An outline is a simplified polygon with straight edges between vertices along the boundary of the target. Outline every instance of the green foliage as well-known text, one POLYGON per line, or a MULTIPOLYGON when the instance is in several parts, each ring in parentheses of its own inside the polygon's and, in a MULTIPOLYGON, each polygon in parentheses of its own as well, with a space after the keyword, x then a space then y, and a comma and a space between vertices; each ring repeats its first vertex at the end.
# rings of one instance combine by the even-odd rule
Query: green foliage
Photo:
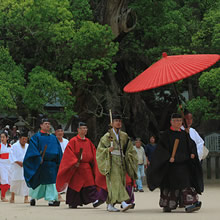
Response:
MULTIPOLYGON (((132 0, 130 5, 136 12, 138 19, 138 23, 134 31, 128 33, 120 45, 121 53, 121 57, 125 57, 130 61, 129 66, 125 69, 132 75, 138 75, 156 61, 161 58, 162 52, 166 51, 168 55, 182 54, 219 53, 220 45, 220 0, 189 0, 185 1, 171 0, 150 1, 142 0, 132 0)), ((184 80, 178 87, 180 92, 188 89, 188 80, 192 81, 193 89, 192 87, 193 95, 198 97, 188 102, 189 107, 198 118, 204 120, 211 118, 217 118, 220 112, 219 105, 220 102, 218 94, 219 82, 214 80, 208 79, 210 75, 207 76, 207 81, 202 83, 204 75, 199 80, 201 89, 198 89, 198 84, 199 73, 189 79, 184 80), (210 87, 205 89, 205 85, 210 87), (211 90, 214 92, 207 92, 211 90)), ((172 103, 174 94, 166 95, 162 92, 168 87, 157 88, 161 95, 161 100, 168 100, 169 103, 172 103)), ((147 101, 153 91, 149 90, 145 99, 147 101)), ((154 106, 155 99, 150 107, 154 106)), ((156 110, 159 112, 160 115, 160 110, 156 110)), ((162 101, 160 104, 163 105, 162 101)))
POLYGON ((66 43, 73 37, 74 31, 74 23, 72 15, 69 9, 69 1, 65 0, 61 1, 57 0, 39 0, 35 1, 31 0, 23 1, 13 0, 9 0, 0 6, 0 13, 2 17, 0 20, 0 27, 1 35, 4 35, 3 41, 8 45, 11 54, 15 59, 15 61, 23 64, 29 72, 34 66, 38 65, 43 66, 48 69, 53 69, 58 64, 63 62, 62 56, 66 53, 66 43))
MULTIPOLYGON (((117 53, 117 61, 126 66, 124 75, 128 76, 127 81, 134 73, 138 74, 161 57, 162 52, 166 51, 168 55, 190 53, 218 53, 220 48, 220 0, 189 0, 185 1, 171 0, 152 1, 148 0, 129 0, 130 5, 135 11, 138 18, 136 28, 130 32, 120 41, 120 46, 115 42, 110 26, 98 24, 94 22, 93 12, 90 6, 91 1, 98 5, 99 1, 79 0, 0 0, 0 111, 15 111, 29 113, 45 113, 45 104, 59 102, 64 108, 64 112, 53 116, 68 119, 74 114, 74 103, 79 90, 85 92, 85 86, 89 94, 93 94, 92 88, 86 85, 98 84, 102 80, 103 74, 107 71, 115 72, 116 67, 115 58, 117 53)), ((199 81, 201 89, 204 93, 205 98, 198 98, 188 103, 190 108, 201 117, 205 118, 216 117, 219 106, 219 78, 218 69, 202 75, 199 81)), ((184 81, 180 87, 183 91, 186 87, 184 81)), ((172 103, 173 98, 171 96, 165 99, 172 103)), ((121 86, 126 83, 121 79, 121 86)), ((116 75, 120 79, 120 71, 116 75)))
POLYGON ((25 1, 11 0, 7 0, 0 8, 2 19, 0 19, 0 29, 4 44, 7 43, 11 54, 14 58, 16 62, 23 64, 27 71, 29 71, 36 66, 41 66, 50 71, 56 72, 60 79, 64 73, 70 73, 71 68, 74 72, 78 72, 78 65, 83 66, 82 70, 79 70, 81 80, 81 74, 83 79, 88 77, 87 74, 97 70, 97 75, 101 76, 103 71, 115 69, 112 63, 112 57, 117 51, 117 44, 112 42, 113 36, 109 27, 103 26, 87 20, 92 20, 92 14, 87 0, 73 1, 63 0, 65 1, 55 0, 39 0, 35 1, 29 0, 25 1), (93 67, 90 60, 96 63, 93 67))
MULTIPOLYGON (((16 0, 7 0, 1 1, 0 8, 0 43, 4 48, 8 47, 9 51, 7 55, 11 54, 10 60, 3 65, 3 60, 0 63, 2 69, 1 75, 3 83, 1 83, 2 103, 1 108, 14 109, 25 108, 28 113, 47 113, 44 106, 49 103, 53 104, 59 102, 64 108, 64 112, 53 116, 68 119, 74 114, 75 91, 78 89, 83 89, 85 84, 95 82, 103 76, 103 72, 107 70, 114 72, 115 65, 112 59, 118 50, 118 44, 113 42, 113 35, 109 26, 103 26, 92 21, 93 17, 88 0, 28 0, 24 1, 16 0), (7 74, 14 78, 13 84, 10 79, 5 80, 7 74), (15 88, 16 93, 12 93, 11 87, 15 88), (12 66, 13 72, 8 66, 12 66), (16 78, 14 75, 15 71, 17 74, 16 78), (20 68, 20 63, 24 68, 20 68), (70 85, 74 83, 74 88, 70 85)), ((1 60, 5 57, 2 55, 1 60)))
POLYGON ((219 5, 216 9, 212 10, 211 10, 206 14, 205 15, 203 20, 201 23, 201 28, 193 35, 192 40, 192 47, 201 53, 219 53, 220 47, 220 2, 219 5))
POLYGON ((199 84, 200 88, 202 88, 206 93, 207 94, 215 96, 219 101, 220 99, 220 68, 214 68, 216 69, 212 69, 208 72, 203 72, 203 73, 199 79, 199 84))
POLYGON ((211 69, 209 72, 205 72, 200 76, 199 80, 199 84, 200 88, 204 91, 204 97, 200 98, 200 97, 193 99, 187 103, 187 107, 195 114, 197 118, 204 120, 211 119, 219 119, 220 117, 219 113, 220 111, 220 68, 215 68, 217 69, 211 69))
POLYGON ((80 28, 82 24, 82 22, 87 21, 91 21, 93 18, 92 10, 90 9, 90 5, 88 0, 70 0, 70 10, 72 14, 74 20, 77 28, 80 28))
POLYGON ((24 72, 22 67, 21 66, 17 66, 10 55, 8 50, 2 47, 0 47, 0 97, 0 104, 1 102, 0 109, 2 111, 13 110, 17 109, 17 104, 19 104, 20 97, 21 97, 24 91, 24 82, 25 84, 24 76, 24 72))
POLYGON ((96 78, 100 79, 102 77, 103 71, 110 70, 114 72, 115 65, 112 62, 112 57, 116 54, 117 50, 117 44, 112 42, 113 38, 113 35, 109 26, 102 26, 96 23, 90 22, 88 21, 83 23, 80 29, 75 34, 72 42, 72 46, 74 49, 74 57, 71 74, 73 80, 77 82, 82 81, 91 81, 96 78))
POLYGON ((46 114, 45 107, 46 104, 57 104, 65 107, 64 110, 64 114, 74 113, 72 108, 75 100, 71 95, 69 90, 73 87, 67 82, 59 82, 56 77, 55 74, 53 74, 46 70, 41 67, 36 66, 29 75, 29 82, 26 88, 24 96, 24 103, 28 106, 30 110, 38 110, 38 112, 46 114), (34 96, 33 96, 29 94, 34 94, 34 96))
POLYGON ((197 122, 198 121, 210 119, 210 115, 211 116, 209 112, 211 108, 211 102, 205 97, 196 97, 188 102, 186 108, 193 113, 194 116, 197 122))
MULTIPOLYGON (((136 28, 126 36, 124 44, 123 53, 130 54, 131 60, 137 57, 142 61, 145 62, 145 68, 160 58, 161 58, 162 52, 166 52, 170 55, 200 53, 198 49, 192 41, 192 37, 200 30, 201 21, 206 13, 208 13, 220 3, 220 1, 208 0, 189 0, 185 1, 169 0, 154 1, 138 0, 132 0, 130 6, 136 11, 138 18, 138 23, 136 28)), ((210 28, 214 29, 213 25, 218 25, 219 23, 216 18, 212 23, 210 28)), ((140 64, 138 72, 140 73, 144 68, 140 64)), ((215 45, 219 40, 215 38, 215 45)), ((138 67, 135 64, 135 67, 130 69, 132 70, 138 67)), ((216 12, 217 11, 213 11, 213 16, 216 12)), ((207 31, 204 27, 204 33, 207 31)))

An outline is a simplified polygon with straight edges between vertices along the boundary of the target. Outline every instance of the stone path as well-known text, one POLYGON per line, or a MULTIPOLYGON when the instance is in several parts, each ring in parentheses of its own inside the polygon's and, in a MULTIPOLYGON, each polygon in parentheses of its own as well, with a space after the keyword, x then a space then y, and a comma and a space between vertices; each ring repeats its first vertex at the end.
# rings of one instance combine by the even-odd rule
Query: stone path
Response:
MULTIPOLYGON (((124 213, 110 213, 106 211, 106 204, 104 204, 99 207, 94 209, 91 204, 86 206, 81 207, 77 209, 69 209, 63 202, 60 207, 48 207, 47 202, 43 200, 37 201, 37 206, 31 208, 29 204, 23 204, 23 197, 15 197, 16 200, 14 204, 0 202, 0 220, 120 220, 184 220, 220 220, 220 184, 218 183, 216 184, 209 184, 205 186, 205 191, 202 196, 199 197, 202 202, 202 208, 199 212, 189 213, 185 213, 184 209, 180 209, 176 210, 171 213, 163 213, 161 208, 158 205, 159 194, 159 190, 152 192, 148 191, 146 187, 144 188, 145 192, 141 193, 139 192, 135 193, 136 205, 135 210, 130 210, 124 213)), ((9 195, 6 196, 9 198, 9 195)))

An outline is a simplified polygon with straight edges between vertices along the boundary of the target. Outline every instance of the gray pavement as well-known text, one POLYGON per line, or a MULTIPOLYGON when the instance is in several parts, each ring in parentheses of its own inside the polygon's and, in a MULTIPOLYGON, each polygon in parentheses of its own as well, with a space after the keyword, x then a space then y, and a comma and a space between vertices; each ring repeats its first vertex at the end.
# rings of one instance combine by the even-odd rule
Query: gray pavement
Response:
MULTIPOLYGON (((205 191, 202 196, 199 197, 202 202, 202 207, 200 211, 192 213, 185 213, 184 209, 178 209, 170 213, 163 213, 161 209, 158 204, 159 196, 159 190, 155 190, 154 192, 150 192, 146 187, 144 188, 145 192, 141 193, 139 192, 135 193, 136 206, 134 210, 129 210, 125 213, 121 212, 117 213, 110 213, 106 211, 106 204, 104 204, 99 207, 94 209, 91 204, 75 209, 69 209, 63 202, 60 207, 48 207, 47 202, 42 199, 38 201, 36 206, 31 208, 29 204, 23 204, 23 198, 18 196, 15 198, 16 200, 14 204, 0 202, 0 220, 71 220, 115 220, 132 220, 183 220, 181 219, 188 220, 215 220, 220 219, 220 183, 218 182, 214 184, 207 183, 205 187, 205 191)), ((9 195, 6 196, 9 198, 9 195)))

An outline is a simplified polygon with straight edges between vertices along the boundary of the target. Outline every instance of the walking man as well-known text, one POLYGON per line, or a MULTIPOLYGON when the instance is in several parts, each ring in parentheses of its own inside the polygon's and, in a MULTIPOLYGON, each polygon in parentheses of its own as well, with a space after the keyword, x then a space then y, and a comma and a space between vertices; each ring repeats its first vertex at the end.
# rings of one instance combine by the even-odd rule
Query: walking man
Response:
POLYGON ((62 156, 62 152, 60 144, 58 140, 55 135, 50 134, 50 123, 48 119, 44 118, 41 121, 40 126, 41 130, 33 136, 31 137, 29 145, 23 163, 25 180, 27 184, 30 188, 29 195, 31 196, 30 205, 35 206, 36 200, 43 198, 48 201, 49 201, 48 206, 59 206, 61 201, 58 201, 58 193, 55 186, 58 169, 62 156))
MULTIPOLYGON (((193 122, 193 117, 192 113, 191 113, 187 110, 185 110, 184 113, 184 117, 186 122, 187 128, 189 132, 190 137, 196 144, 198 156, 200 161, 202 160, 203 156, 203 152, 204 142, 203 140, 195 129, 191 127, 193 122)), ((182 128, 184 129, 183 125, 182 128)))
POLYGON ((137 179, 137 167, 138 165, 137 154, 127 134, 120 130, 122 126, 122 120, 120 115, 115 114, 112 118, 112 129, 103 136, 100 141, 97 150, 96 156, 99 170, 106 178, 107 187, 108 195, 106 203, 107 203, 107 210, 110 212, 115 212, 120 211, 113 206, 118 203, 122 205, 122 212, 132 208, 132 204, 126 203, 130 198, 126 189, 126 172, 133 180, 137 179))
POLYGON ((154 152, 147 174, 148 178, 148 188, 152 191, 159 186, 161 192, 160 196, 160 200, 159 204, 163 209, 164 212, 170 212, 178 207, 185 207, 185 212, 192 212, 201 209, 201 202, 198 201, 198 194, 201 194, 203 191, 203 184, 201 164, 200 164, 195 143, 191 140, 189 136, 185 131, 180 129, 182 125, 182 119, 181 114, 173 113, 170 120, 171 126, 167 131, 165 131, 160 139, 157 147, 154 152))
POLYGON ((58 172, 56 185, 58 192, 62 191, 68 186, 66 197, 66 204, 68 204, 70 208, 76 208, 79 206, 85 205, 97 201, 97 190, 95 184, 95 169, 97 169, 96 160, 96 150, 93 144, 86 136, 88 129, 86 123, 80 122, 78 125, 78 135, 72 138, 69 142, 65 150, 58 172))
POLYGON ((136 138, 135 142, 135 146, 134 147, 137 152, 138 158, 138 179, 136 181, 137 188, 136 191, 143 192, 144 192, 142 182, 142 177, 146 176, 145 175, 144 168, 146 167, 147 163, 146 159, 145 152, 144 148, 140 145, 142 145, 141 139, 140 138, 136 138))

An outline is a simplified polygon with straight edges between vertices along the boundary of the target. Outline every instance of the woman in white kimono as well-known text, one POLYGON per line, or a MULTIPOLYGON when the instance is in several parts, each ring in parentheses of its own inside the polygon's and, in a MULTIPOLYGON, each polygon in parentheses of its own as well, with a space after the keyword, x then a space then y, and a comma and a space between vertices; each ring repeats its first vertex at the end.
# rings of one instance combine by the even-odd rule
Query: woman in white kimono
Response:
POLYGON ((23 133, 22 133, 19 138, 19 139, 16 143, 12 145, 11 158, 10 156, 11 164, 11 185, 10 189, 11 195, 10 203, 14 203, 15 201, 15 194, 17 195, 24 196, 24 203, 29 203, 28 198, 29 189, 28 188, 24 179, 23 166, 23 160, 28 147, 27 141, 28 139, 27 134, 23 133))
POLYGON ((11 165, 9 155, 10 157, 11 149, 11 145, 7 143, 8 139, 8 135, 6 132, 2 132, 1 135, 0 152, 0 180, 1 186, 0 184, 1 192, 1 201, 4 202, 8 202, 8 201, 5 197, 6 192, 7 192, 10 187, 9 183, 10 181, 10 167, 11 165))

